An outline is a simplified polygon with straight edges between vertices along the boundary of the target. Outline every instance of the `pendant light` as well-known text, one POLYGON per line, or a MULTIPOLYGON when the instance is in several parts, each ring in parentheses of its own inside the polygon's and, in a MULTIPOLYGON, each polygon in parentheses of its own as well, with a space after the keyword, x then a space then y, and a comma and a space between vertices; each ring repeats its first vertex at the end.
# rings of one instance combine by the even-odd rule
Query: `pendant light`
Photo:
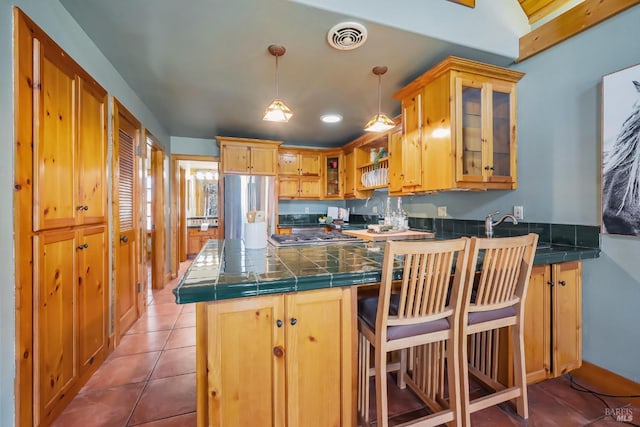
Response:
POLYGON ((388 68, 385 66, 377 66, 372 69, 373 74, 378 75, 378 112, 366 125, 364 129, 365 131, 376 132, 383 132, 392 129, 395 125, 394 121, 381 112, 381 76, 386 73, 388 68))
POLYGON ((293 114, 291 110, 278 96, 278 57, 284 55, 286 51, 285 46, 271 45, 268 48, 269 53, 276 57, 275 82, 276 94, 275 98, 270 105, 266 108, 263 120, 277 122, 288 122, 293 114))

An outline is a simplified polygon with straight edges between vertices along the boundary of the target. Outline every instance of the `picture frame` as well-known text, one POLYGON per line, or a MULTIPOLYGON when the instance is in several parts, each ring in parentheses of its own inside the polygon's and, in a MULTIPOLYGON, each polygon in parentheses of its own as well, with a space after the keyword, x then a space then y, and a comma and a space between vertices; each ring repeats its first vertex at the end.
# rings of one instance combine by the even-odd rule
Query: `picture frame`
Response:
POLYGON ((640 237, 640 64, 639 64, 602 76, 602 147, 601 178, 602 187, 601 232, 607 234, 640 237))

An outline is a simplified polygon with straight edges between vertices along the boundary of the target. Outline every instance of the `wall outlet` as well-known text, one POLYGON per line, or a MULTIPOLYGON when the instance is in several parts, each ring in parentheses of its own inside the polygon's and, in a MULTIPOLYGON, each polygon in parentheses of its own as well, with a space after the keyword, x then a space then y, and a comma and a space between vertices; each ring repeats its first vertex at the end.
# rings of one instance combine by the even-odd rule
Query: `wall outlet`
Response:
POLYGON ((514 205, 513 208, 513 213, 514 217, 518 220, 523 220, 524 218, 524 210, 523 206, 519 205, 514 205))
POLYGON ((447 215, 447 207, 445 206, 438 206, 437 209, 437 216, 440 217, 446 217, 447 215))
POLYGON ((373 206, 372 208, 372 212, 373 214, 377 214, 378 212, 378 208, 377 206, 373 206))
POLYGON ((309 207, 305 207, 304 209, 304 213, 307 214, 311 213, 310 212, 310 211, 309 207))

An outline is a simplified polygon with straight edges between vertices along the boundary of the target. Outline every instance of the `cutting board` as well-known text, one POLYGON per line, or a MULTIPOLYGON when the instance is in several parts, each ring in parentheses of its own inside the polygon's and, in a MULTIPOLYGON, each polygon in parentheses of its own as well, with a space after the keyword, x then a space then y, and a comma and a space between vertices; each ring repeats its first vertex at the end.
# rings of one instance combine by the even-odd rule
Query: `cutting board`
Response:
POLYGON ((342 233, 348 235, 356 237, 361 239, 374 241, 393 240, 425 239, 435 238, 435 233, 431 232, 425 232, 409 230, 405 231, 394 231, 378 233, 369 232, 368 230, 343 230, 342 233))

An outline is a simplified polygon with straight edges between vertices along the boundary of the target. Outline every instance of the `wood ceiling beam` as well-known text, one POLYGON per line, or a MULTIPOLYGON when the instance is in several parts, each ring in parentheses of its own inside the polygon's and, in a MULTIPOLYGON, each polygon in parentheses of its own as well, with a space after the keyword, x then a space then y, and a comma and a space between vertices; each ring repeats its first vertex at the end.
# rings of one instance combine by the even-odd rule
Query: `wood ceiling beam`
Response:
POLYGON ((520 62, 541 52, 627 9, 640 3, 640 0, 617 0, 613 1, 597 0, 586 0, 557 17, 521 37, 519 41, 519 56, 516 62, 520 62))
POLYGON ((474 0, 449 0, 449 1, 472 8, 475 8, 475 5, 476 1, 474 0))
POLYGON ((527 15, 529 20, 530 25, 551 14, 571 1, 572 0, 543 0, 545 1, 537 0, 519 0, 521 6, 527 15))

